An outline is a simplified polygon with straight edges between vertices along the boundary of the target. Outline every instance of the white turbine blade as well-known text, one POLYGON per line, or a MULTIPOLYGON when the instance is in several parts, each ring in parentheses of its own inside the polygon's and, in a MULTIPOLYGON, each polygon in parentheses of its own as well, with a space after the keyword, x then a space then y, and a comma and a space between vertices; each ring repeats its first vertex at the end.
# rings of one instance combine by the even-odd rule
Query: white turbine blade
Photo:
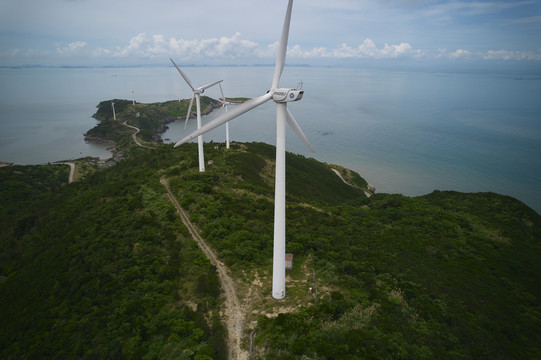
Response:
POLYGON ((222 82, 224 80, 221 80, 213 83, 207 84, 198 88, 197 90, 204 90, 222 82))
POLYGON ((250 100, 236 107, 230 112, 228 112, 220 116, 208 123, 203 126, 199 129, 176 143, 173 147, 177 147, 182 144, 187 142, 198 136, 203 134, 235 118, 260 105, 264 103, 272 98, 272 93, 268 93, 259 97, 250 99, 250 100))
MULTIPOLYGON (((223 110, 224 106, 226 106, 225 102, 220 108, 217 118, 220 116, 223 110)), ((226 111, 227 113, 227 108, 226 111)))
POLYGON ((194 94, 191 99, 188 109, 188 111, 186 117, 185 123, 184 130, 186 130, 187 124, 189 119, 191 115, 191 110, 195 96, 195 94, 194 94))
POLYGON ((287 115, 286 119, 289 125, 307 146, 312 152, 315 152, 308 140, 307 138, 298 124, 289 110, 287 110, 287 115))
POLYGON ((193 91, 197 90, 195 88, 187 76, 174 61, 170 58, 171 61, 174 65, 180 74, 184 79, 193 91))
POLYGON ((271 89, 275 89, 278 88, 280 78, 285 64, 287 49, 289 32, 291 16, 293 0, 289 0, 288 6, 284 22, 281 38, 277 55, 276 59, 275 68, 271 89))
POLYGON ((222 98, 222 102, 224 102, 225 104, 226 101, 224 93, 220 82, 219 87, 221 92, 222 98))

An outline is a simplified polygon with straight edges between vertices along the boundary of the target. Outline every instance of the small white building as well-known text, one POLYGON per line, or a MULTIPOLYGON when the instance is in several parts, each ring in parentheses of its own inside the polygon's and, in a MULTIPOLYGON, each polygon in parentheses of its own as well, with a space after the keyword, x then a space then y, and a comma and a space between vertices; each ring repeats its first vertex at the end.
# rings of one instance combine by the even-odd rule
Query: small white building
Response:
POLYGON ((293 268, 293 254, 290 254, 286 253, 285 256, 285 266, 286 270, 292 270, 293 268))

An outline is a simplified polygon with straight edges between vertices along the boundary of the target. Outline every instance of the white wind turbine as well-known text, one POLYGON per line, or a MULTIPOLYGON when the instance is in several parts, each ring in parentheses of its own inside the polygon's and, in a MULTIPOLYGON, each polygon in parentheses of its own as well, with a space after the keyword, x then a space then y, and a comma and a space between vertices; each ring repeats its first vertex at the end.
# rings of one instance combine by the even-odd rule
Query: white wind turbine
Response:
MULTIPOLYGON (((225 109, 226 114, 228 111, 228 107, 231 103, 225 97, 221 84, 219 84, 220 89, 222 97, 220 100, 222 101, 222 106, 220 110, 220 114, 222 110, 224 107, 225 109)), ((225 127, 226 125, 226 149, 229 149, 230 147, 229 132, 229 122, 226 122, 225 127)))
POLYGON ((293 0, 289 0, 288 6, 285 18, 279 47, 276 59, 275 68, 271 89, 264 95, 252 99, 240 105, 229 112, 215 119, 175 144, 176 147, 239 116, 272 99, 276 104, 276 126, 277 130, 276 145, 275 203, 274 218, 274 240, 272 297, 276 299, 283 299, 285 295, 285 170, 285 125, 286 121, 309 148, 314 151, 298 124, 287 108, 287 103, 300 100, 303 95, 303 91, 295 89, 279 88, 279 82, 285 63, 291 15, 293 0))
MULTIPOLYGON (((170 58, 171 61, 178 71, 183 78, 193 91, 193 95, 190 102, 186 119, 185 128, 191 114, 191 110, 193 103, 194 98, 196 99, 197 117, 197 128, 200 129, 201 127, 201 117, 200 100, 200 96, 206 89, 211 87, 222 82, 222 80, 196 88, 193 85, 190 80, 186 75, 174 61, 170 58)), ((199 167, 200 173, 205 171, 204 155, 203 146, 203 139, 201 135, 199 135, 198 138, 199 167)))
POLYGON ((111 100, 112 109, 114 120, 116 120, 116 116, 115 107, 114 108, 115 103, 112 101, 111 100))

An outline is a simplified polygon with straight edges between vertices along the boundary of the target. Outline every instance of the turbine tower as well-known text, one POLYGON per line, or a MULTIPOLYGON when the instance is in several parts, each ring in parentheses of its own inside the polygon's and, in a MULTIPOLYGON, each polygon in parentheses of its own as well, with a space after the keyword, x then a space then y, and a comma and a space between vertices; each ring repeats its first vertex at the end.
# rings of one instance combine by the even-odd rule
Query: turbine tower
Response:
POLYGON ((279 88, 279 82, 285 63, 291 15, 293 0, 289 0, 276 59, 274 74, 270 91, 263 95, 250 100, 208 123, 195 132, 176 143, 176 147, 239 116, 272 99, 276 104, 276 162, 275 187, 274 234, 272 297, 276 299, 282 299, 286 296, 285 289, 285 191, 285 123, 287 122, 313 153, 311 145, 291 113, 287 110, 287 103, 300 100, 303 95, 303 90, 284 88, 279 88))
MULTIPOLYGON (((194 97, 196 101, 197 117, 197 128, 200 129, 201 127, 201 117, 200 100, 200 96, 206 89, 211 87, 222 82, 222 80, 196 88, 195 88, 190 80, 186 75, 174 61, 170 58, 171 61, 181 75, 192 90, 193 91, 193 95, 190 102, 186 119, 186 124, 191 114, 191 110, 193 103, 194 97)), ((198 138, 199 167, 200 173, 205 171, 204 153, 203 148, 203 139, 201 135, 199 135, 198 138)))
MULTIPOLYGON (((220 99, 222 102, 222 106, 220 110, 220 114, 222 110, 225 106, 225 111, 227 114, 228 110, 228 106, 232 103, 226 100, 221 84, 219 84, 219 87, 221 92, 222 98, 220 99)), ((226 149, 229 149, 230 147, 229 128, 229 122, 226 122, 225 126, 226 128, 226 149)))
POLYGON ((111 100, 112 109, 114 120, 116 120, 116 114, 114 104, 116 104, 112 101, 111 100))

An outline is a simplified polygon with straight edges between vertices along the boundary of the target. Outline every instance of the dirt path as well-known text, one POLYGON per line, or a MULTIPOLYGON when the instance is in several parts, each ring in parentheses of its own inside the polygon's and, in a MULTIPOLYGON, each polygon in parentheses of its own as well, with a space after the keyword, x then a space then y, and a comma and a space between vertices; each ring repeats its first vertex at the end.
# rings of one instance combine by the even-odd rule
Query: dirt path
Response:
POLYGON ((71 162, 61 162, 57 164, 62 164, 69 165, 70 167, 70 171, 68 181, 68 183, 72 183, 74 178, 75 166, 76 166, 75 163, 71 162))
POLYGON ((332 167, 333 172, 346 184, 353 187, 354 186, 350 184, 350 183, 345 180, 339 171, 333 168, 332 167))
MULTIPOLYGON (((346 184, 352 187, 357 187, 346 181, 341 174, 337 169, 331 168, 336 175, 346 184)), ((371 197, 373 195, 367 191, 364 191, 364 193, 367 197, 371 197)), ((375 189, 376 188, 372 189, 375 190, 375 189)), ((369 187, 371 186, 370 184, 369 187)))
POLYGON ((136 130, 136 131, 133 135, 132 133, 132 137, 134 141, 138 146, 146 148, 151 148, 149 147, 144 145, 139 142, 136 136, 140 131, 140 129, 134 126, 127 124, 127 119, 123 124, 123 125, 132 129, 136 130))
POLYGON ((191 223, 187 214, 177 201, 172 192, 166 179, 163 176, 160 181, 166 189, 168 197, 177 209, 177 212, 193 238, 206 255, 210 261, 217 269, 218 276, 225 296, 225 314, 228 337, 227 341, 229 350, 228 359, 236 359, 247 360, 249 356, 248 352, 242 350, 241 343, 245 319, 243 310, 240 305, 238 297, 236 295, 236 290, 235 283, 229 275, 228 271, 224 264, 218 260, 214 251, 210 248, 199 234, 199 230, 191 223))

